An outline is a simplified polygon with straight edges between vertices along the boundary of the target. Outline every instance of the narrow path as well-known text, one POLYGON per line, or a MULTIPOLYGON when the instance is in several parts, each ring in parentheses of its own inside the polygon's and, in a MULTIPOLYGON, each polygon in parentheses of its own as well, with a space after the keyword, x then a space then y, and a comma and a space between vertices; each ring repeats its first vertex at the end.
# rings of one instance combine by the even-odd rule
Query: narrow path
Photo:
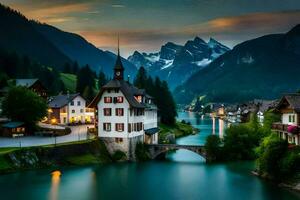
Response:
POLYGON ((88 136, 87 135, 87 127, 92 127, 92 125, 81 125, 79 126, 70 126, 71 130, 71 134, 63 136, 55 137, 32 136, 28 136, 16 138, 10 138, 0 137, 0 148, 3 147, 22 147, 37 146, 53 144, 58 143, 56 144, 62 143, 71 142, 75 141, 86 140, 88 136))

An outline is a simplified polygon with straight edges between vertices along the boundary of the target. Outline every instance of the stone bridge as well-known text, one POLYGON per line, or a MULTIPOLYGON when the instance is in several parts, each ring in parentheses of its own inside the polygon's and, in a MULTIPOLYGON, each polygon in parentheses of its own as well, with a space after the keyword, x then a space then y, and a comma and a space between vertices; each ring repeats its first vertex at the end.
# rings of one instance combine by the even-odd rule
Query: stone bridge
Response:
POLYGON ((177 150, 181 149, 188 150, 194 152, 198 154, 204 158, 207 159, 206 156, 206 154, 204 146, 198 145, 189 145, 171 144, 150 144, 146 146, 148 147, 151 158, 154 159, 160 155, 161 155, 171 150, 177 150))

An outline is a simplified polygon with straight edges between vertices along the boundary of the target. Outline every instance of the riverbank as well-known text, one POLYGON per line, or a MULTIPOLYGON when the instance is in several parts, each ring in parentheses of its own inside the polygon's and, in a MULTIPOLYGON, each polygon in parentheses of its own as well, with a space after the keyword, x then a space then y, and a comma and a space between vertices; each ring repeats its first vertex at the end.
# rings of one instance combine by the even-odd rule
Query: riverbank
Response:
POLYGON ((113 159, 108 152, 103 142, 98 139, 89 140, 76 142, 65 143, 56 145, 50 145, 34 147, 16 148, 0 148, 0 173, 7 173, 26 170, 37 169, 60 167, 69 166, 77 166, 91 164, 101 164, 108 163, 113 161, 113 159))
POLYGON ((170 126, 171 125, 160 124, 159 129, 160 129, 159 134, 159 143, 174 143, 176 139, 190 135, 195 134, 198 132, 198 129, 194 128, 191 124, 180 122, 177 121, 174 125, 170 126))

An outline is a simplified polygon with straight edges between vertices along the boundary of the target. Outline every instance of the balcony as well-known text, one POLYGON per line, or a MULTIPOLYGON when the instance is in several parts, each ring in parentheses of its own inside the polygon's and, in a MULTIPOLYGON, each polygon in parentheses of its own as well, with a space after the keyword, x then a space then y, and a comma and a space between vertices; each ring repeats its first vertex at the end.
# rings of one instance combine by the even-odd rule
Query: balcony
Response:
POLYGON ((273 123, 272 126, 272 130, 284 132, 288 133, 299 134, 300 132, 300 127, 295 125, 291 125, 279 123, 273 123))

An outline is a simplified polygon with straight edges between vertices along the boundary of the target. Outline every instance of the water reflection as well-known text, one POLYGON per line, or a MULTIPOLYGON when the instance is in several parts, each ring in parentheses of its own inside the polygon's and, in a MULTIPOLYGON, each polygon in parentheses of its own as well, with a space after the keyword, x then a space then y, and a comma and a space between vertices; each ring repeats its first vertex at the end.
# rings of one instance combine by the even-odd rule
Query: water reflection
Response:
POLYGON ((52 200, 57 200, 58 198, 58 194, 60 182, 61 172, 57 170, 51 173, 52 176, 51 181, 51 187, 49 195, 49 199, 52 200))
POLYGON ((219 119, 219 136, 222 140, 224 136, 224 120, 223 119, 219 119))

